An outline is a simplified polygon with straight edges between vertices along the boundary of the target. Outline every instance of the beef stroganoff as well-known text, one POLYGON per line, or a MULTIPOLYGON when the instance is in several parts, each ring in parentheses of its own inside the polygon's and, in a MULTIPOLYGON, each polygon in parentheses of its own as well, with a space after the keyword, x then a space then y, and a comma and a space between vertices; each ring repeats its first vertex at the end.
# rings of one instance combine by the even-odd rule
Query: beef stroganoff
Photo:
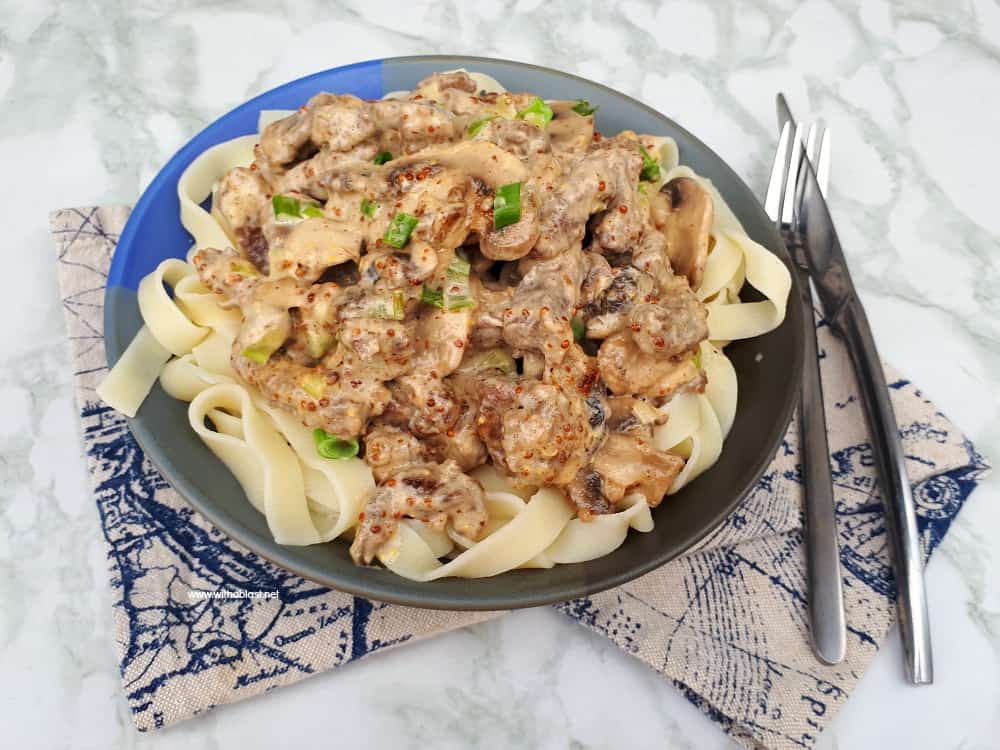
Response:
POLYGON ((651 530, 651 509, 714 464, 735 415, 738 380, 722 348, 730 341, 764 334, 782 322, 791 280, 783 263, 748 237, 713 185, 681 165, 672 139, 626 131, 610 136, 595 130, 594 107, 584 100, 544 100, 531 93, 510 93, 489 77, 456 71, 432 74, 410 91, 373 101, 321 92, 295 112, 262 112, 260 132, 215 146, 196 159, 177 182, 182 222, 195 240, 186 260, 168 259, 140 283, 138 301, 145 325, 98 390, 107 403, 132 416, 157 378, 169 395, 188 402, 191 428, 236 477, 280 544, 305 545, 346 538, 356 564, 379 563, 410 580, 490 576, 518 567, 544 567, 593 559, 620 547, 630 529, 651 530), (738 296, 747 281, 764 299, 745 303, 738 296))

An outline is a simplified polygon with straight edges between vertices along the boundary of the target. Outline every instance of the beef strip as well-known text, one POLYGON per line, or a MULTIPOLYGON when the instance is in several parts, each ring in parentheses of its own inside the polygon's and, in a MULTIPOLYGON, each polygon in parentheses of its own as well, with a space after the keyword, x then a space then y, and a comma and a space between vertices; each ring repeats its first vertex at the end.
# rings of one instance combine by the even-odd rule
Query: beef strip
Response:
POLYGON ((513 294, 509 312, 505 311, 503 335, 505 341, 517 352, 539 352, 548 364, 558 364, 574 340, 570 322, 575 313, 583 274, 583 255, 579 250, 565 252, 549 260, 535 263, 519 283, 513 294))
MULTIPOLYGON (((589 300, 581 312, 586 325, 587 336, 596 339, 603 339, 626 328, 629 324, 629 317, 635 305, 650 297, 654 293, 655 282, 650 276, 631 266, 626 266, 609 271, 610 282, 598 292, 596 285, 589 296, 589 300)), ((596 283, 603 284, 605 279, 601 279, 596 283)))
POLYGON ((405 430, 388 424, 376 424, 369 429, 364 439, 365 452, 364 459, 372 471, 376 482, 383 482, 395 472, 413 464, 426 463, 428 459, 427 450, 422 441, 405 430))
POLYGON ((526 485, 565 485, 571 481, 583 464, 602 433, 603 421, 592 424, 594 413, 584 394, 556 385, 525 379, 491 377, 481 380, 477 430, 496 466, 509 474, 516 482, 526 485))
POLYGON ((602 247, 611 250, 628 246, 641 236, 643 214, 637 207, 636 189, 642 164, 642 157, 635 142, 624 138, 606 140, 595 146, 576 162, 568 176, 557 185, 542 207, 540 218, 540 236, 533 252, 541 257, 550 258, 581 246, 588 220, 593 213, 601 211, 606 212, 594 233, 602 247))
POLYGON ((390 393, 383 383, 365 370, 354 370, 343 367, 332 369, 322 366, 311 368, 295 362, 288 357, 276 353, 261 365, 243 356, 237 344, 231 360, 234 371, 247 383, 256 387, 270 403, 294 413, 307 427, 321 427, 332 434, 344 437, 360 435, 369 419, 381 413, 389 403, 390 393))
POLYGON ((248 168, 238 167, 229 171, 219 182, 213 194, 212 213, 224 230, 234 246, 242 250, 258 270, 265 274, 269 272, 268 250, 269 244, 262 227, 270 211, 271 187, 259 172, 248 168))
POLYGON ((370 564, 383 546, 393 537, 401 517, 414 518, 427 523, 432 528, 443 530, 448 527, 472 541, 480 537, 488 519, 485 506, 483 489, 479 483, 462 472, 461 467, 452 460, 439 464, 411 464, 394 472, 375 488, 364 504, 350 552, 353 560, 359 564, 370 564))

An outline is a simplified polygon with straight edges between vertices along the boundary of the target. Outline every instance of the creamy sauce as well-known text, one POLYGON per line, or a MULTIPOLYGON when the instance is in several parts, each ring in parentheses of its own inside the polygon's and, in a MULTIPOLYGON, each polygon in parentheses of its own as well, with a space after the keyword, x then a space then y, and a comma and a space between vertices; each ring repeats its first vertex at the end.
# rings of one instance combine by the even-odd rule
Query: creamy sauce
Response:
POLYGON ((367 502, 352 550, 355 561, 368 564, 405 516, 476 539, 487 521, 481 486, 465 473, 488 460, 522 486, 561 485, 582 518, 617 510, 627 492, 641 491, 656 505, 684 462, 655 448, 642 432, 626 428, 629 408, 659 406, 678 392, 703 389, 706 377, 692 358, 707 335, 705 307, 694 296, 710 243, 711 201, 697 183, 673 181, 651 196, 655 184, 642 182, 644 159, 639 136, 627 131, 609 139, 594 130, 594 117, 576 114, 572 102, 548 102, 553 118, 546 123, 522 115, 541 101, 529 93, 481 94, 465 73, 432 74, 404 98, 369 102, 347 95, 318 94, 297 112, 263 130, 252 167, 232 169, 217 185, 212 207, 234 247, 200 250, 194 260, 201 278, 225 306, 241 310, 244 320, 232 352, 234 370, 273 403, 298 415, 303 423, 341 437, 358 437, 379 485, 367 502), (499 188, 520 182, 519 213, 509 225, 497 228, 494 200, 499 188))

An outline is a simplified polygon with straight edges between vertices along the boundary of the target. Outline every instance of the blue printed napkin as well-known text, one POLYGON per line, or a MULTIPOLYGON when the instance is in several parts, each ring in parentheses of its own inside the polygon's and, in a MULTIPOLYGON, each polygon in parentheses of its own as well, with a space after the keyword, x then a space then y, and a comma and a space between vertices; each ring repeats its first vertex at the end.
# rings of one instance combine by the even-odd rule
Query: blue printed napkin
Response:
MULTIPOLYGON (((461 627, 499 614, 421 610, 374 602, 327 589, 273 565, 223 535, 172 490, 143 455, 122 417, 99 401, 94 391, 107 369, 101 327, 106 270, 130 209, 115 206, 60 210, 51 215, 87 459, 107 549, 123 688, 138 730, 157 729, 191 717, 214 706, 241 700, 363 657, 375 651, 461 627), (204 592, 223 592, 227 598, 205 598, 204 592)), ((620 588, 559 605, 558 609, 658 671, 732 737, 747 748, 809 747, 852 690, 893 623, 895 589, 870 450, 846 352, 821 322, 822 367, 833 456, 849 639, 847 659, 836 667, 818 663, 808 645, 801 483, 794 422, 764 478, 734 513, 692 553, 620 588)), ((968 440, 909 382, 889 372, 893 401, 904 442, 925 555, 929 558, 988 466, 968 440)))

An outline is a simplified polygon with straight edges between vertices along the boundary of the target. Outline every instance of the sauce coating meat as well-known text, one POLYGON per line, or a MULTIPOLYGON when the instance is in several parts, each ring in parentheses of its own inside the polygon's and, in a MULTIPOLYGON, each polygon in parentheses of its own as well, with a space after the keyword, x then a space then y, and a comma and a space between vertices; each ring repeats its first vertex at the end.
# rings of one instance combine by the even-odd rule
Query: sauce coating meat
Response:
POLYGON ((202 282, 243 319, 232 350, 232 369, 270 402, 297 415, 304 424, 343 438, 358 438, 377 485, 365 503, 350 552, 357 563, 370 564, 406 517, 475 541, 488 523, 483 488, 467 472, 489 461, 519 486, 558 486, 583 520, 621 509, 626 494, 640 492, 656 506, 683 467, 683 458, 655 449, 647 416, 678 393, 705 388, 697 354, 708 334, 706 309, 695 294, 712 244, 713 200, 695 179, 679 178, 662 185, 648 173, 649 154, 630 130, 607 138, 594 129, 594 118, 569 101, 544 102, 530 93, 484 93, 465 72, 431 74, 406 96, 371 102, 347 95, 317 94, 301 110, 264 128, 251 167, 232 169, 215 187, 212 208, 232 247, 201 249, 193 259, 202 282))

